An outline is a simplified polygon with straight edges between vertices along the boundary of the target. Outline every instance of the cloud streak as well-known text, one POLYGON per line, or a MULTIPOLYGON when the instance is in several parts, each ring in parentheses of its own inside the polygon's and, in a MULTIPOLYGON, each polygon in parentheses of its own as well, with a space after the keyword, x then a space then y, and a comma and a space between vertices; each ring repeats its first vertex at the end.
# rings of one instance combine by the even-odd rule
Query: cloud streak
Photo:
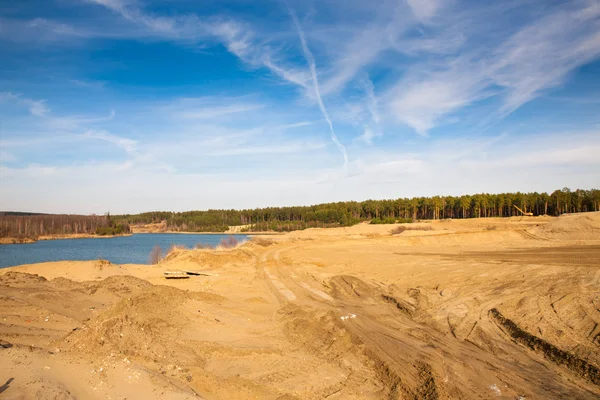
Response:
POLYGON ((104 131, 89 130, 82 135, 84 138, 89 139, 104 141, 112 144, 122 149, 130 155, 137 155, 137 142, 134 140, 117 136, 104 131))
POLYGON ((334 130, 332 122, 326 109, 321 96, 314 58, 307 45, 304 34, 297 18, 294 12, 290 10, 291 16, 299 37, 301 44, 304 56, 308 64, 311 74, 314 92, 320 109, 323 116, 327 122, 330 130, 332 140, 341 153, 344 159, 344 165, 348 165, 348 157, 346 149, 339 140, 334 130))
POLYGON ((233 104, 235 105, 213 106, 204 106, 190 107, 190 109, 183 111, 178 111, 174 113, 174 116, 188 119, 211 119, 232 114, 245 113, 263 108, 265 106, 261 104, 233 104))

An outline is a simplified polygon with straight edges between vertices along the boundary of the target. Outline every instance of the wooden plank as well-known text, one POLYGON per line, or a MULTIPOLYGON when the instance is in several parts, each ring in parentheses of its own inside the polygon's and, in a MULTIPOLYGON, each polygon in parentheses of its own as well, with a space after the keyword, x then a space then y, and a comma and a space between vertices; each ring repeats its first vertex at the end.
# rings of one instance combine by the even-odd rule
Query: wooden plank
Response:
POLYGON ((185 270, 187 271, 182 271, 189 275, 198 276, 200 275, 205 276, 211 276, 211 275, 202 271, 193 271, 185 270))
POLYGON ((164 274, 165 278, 168 279, 187 279, 190 277, 189 276, 186 272, 182 271, 165 271, 164 274))

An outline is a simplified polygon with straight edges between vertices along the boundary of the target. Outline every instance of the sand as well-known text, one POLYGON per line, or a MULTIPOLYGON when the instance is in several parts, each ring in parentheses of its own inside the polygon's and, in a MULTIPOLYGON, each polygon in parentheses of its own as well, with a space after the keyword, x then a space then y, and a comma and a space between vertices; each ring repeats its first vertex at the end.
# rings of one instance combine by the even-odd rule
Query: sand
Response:
POLYGON ((401 234, 390 233, 395 226, 361 224, 350 228, 316 229, 263 238, 229 250, 176 250, 157 265, 114 265, 103 261, 42 263, 0 270, 0 397, 10 399, 199 399, 557 399, 561 398, 596 399, 600 394, 600 212, 564 216, 440 221, 413 224, 401 234), (182 280, 165 280, 163 271, 196 270, 203 274, 182 280))

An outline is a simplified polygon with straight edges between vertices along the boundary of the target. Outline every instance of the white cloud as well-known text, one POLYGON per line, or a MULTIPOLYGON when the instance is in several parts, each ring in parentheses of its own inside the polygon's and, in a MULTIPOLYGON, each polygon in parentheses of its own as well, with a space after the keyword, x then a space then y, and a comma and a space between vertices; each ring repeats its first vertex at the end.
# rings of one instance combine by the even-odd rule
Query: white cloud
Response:
POLYGON ((357 139, 357 140, 362 141, 367 144, 372 144, 374 138, 381 136, 381 134, 377 132, 374 132, 370 127, 366 126, 365 125, 363 132, 357 139))
POLYGON ((412 127, 419 135, 427 136, 429 130, 439 124, 441 118, 466 106, 493 94, 485 90, 489 82, 483 77, 477 77, 476 70, 471 74, 461 68, 457 68, 441 73, 435 73, 427 77, 410 77, 396 86, 391 94, 390 105, 390 111, 396 118, 412 127))
POLYGON ((282 125, 281 125, 277 128, 281 129, 291 129, 296 128, 313 125, 316 122, 312 121, 303 121, 301 122, 294 123, 282 125))
POLYGON ((17 94, 9 92, 0 92, 0 101, 14 101, 27 107, 30 113, 38 117, 42 117, 49 113, 50 109, 46 105, 46 100, 36 100, 24 97, 20 94, 17 94))
POLYGON ((226 155, 231 156, 249 155, 272 154, 280 155, 285 154, 303 152, 307 152, 323 148, 325 144, 321 142, 290 142, 279 145, 262 144, 257 146, 230 146, 219 150, 209 151, 205 153, 201 151, 201 154, 216 156, 222 156, 226 155))
POLYGON ((88 0, 110 9, 130 21, 149 30, 150 33, 159 37, 185 42, 194 41, 208 41, 216 39, 225 45, 226 49, 244 62, 256 67, 264 66, 283 79, 293 84, 307 88, 310 82, 310 74, 305 71, 291 67, 287 67, 278 62, 270 47, 266 46, 258 40, 249 26, 241 22, 225 18, 200 18, 194 14, 172 17, 155 16, 145 12, 134 3, 120 0, 88 0))
POLYGON ((493 118, 502 118, 529 101, 533 100, 547 90, 561 85, 574 69, 600 56, 600 6, 577 7, 586 3, 574 2, 557 10, 519 30, 497 46, 490 48, 486 42, 480 47, 472 48, 454 57, 430 65, 418 63, 410 67, 408 75, 389 92, 390 111, 401 121, 412 127, 420 134, 426 135, 428 131, 441 123, 444 117, 489 96, 501 94, 502 104, 493 118))
POLYGON ((242 59, 250 61, 250 59, 253 55, 251 53, 253 47, 252 36, 247 27, 243 27, 241 24, 231 21, 221 21, 223 22, 212 23, 212 33, 223 41, 230 52, 242 59))
POLYGON ((11 153, 4 151, 0 151, 0 164, 2 164, 8 162, 13 162, 17 160, 17 158, 11 153))
POLYGON ((304 55, 309 66, 311 74, 314 92, 320 109, 329 126, 332 140, 342 154, 344 159, 344 164, 348 164, 348 157, 346 149, 340 142, 334 130, 332 122, 328 114, 322 99, 319 86, 314 58, 307 45, 304 34, 294 13, 292 11, 291 15, 301 42, 304 55))
POLYGON ((504 104, 499 111, 501 115, 509 114, 523 104, 535 98, 546 90, 562 84, 572 70, 600 56, 600 3, 594 2, 583 8, 574 7, 566 10, 561 9, 533 23, 516 33, 495 50, 489 68, 489 75, 496 84, 507 89, 504 104))
POLYGON ((289 82, 300 86, 305 89, 309 89, 311 82, 311 78, 310 74, 306 71, 289 67, 285 68, 281 66, 274 63, 271 59, 271 55, 265 55, 261 58, 265 66, 277 75, 283 79, 289 82))
POLYGON ((115 135, 109 133, 104 131, 99 131, 89 130, 82 135, 84 138, 105 141, 114 145, 122 149, 129 154, 133 155, 137 154, 137 141, 127 138, 122 137, 115 135))
POLYGON ((324 95, 330 94, 338 91, 344 88, 348 82, 356 76, 361 70, 374 61, 383 50, 391 45, 385 27, 377 26, 358 31, 356 38, 355 37, 340 44, 343 49, 337 57, 330 69, 330 78, 324 81, 322 90, 324 95))
POLYGON ((196 18, 186 16, 177 18, 171 17, 156 16, 145 13, 132 1, 116 0, 88 0, 91 2, 105 7, 119 14, 124 18, 132 22, 147 28, 159 35, 165 35, 174 38, 181 38, 182 34, 191 35, 197 35, 199 32, 197 27, 201 27, 196 18))
MULTIPOLYGON (((55 174, 59 171, 59 168, 52 166, 45 166, 37 164, 31 164, 26 167, 22 168, 13 168, 0 165, 0 176, 4 179, 22 179, 33 178, 37 179, 41 178, 45 179, 55 174)), ((15 204, 16 208, 13 209, 18 209, 18 204, 15 204)))
POLYGON ((113 120, 116 114, 115 110, 111 110, 108 115, 96 117, 76 115, 62 116, 58 117, 54 116, 49 116, 47 122, 49 126, 55 129, 64 130, 74 130, 79 129, 83 126, 104 122, 107 122, 113 120))
POLYGON ((364 82, 365 91, 367 100, 367 107, 370 113, 372 119, 375 124, 379 124, 380 121, 378 101, 376 96, 374 92, 374 86, 372 82, 367 78, 364 82))
POLYGON ((109 121, 113 119, 115 115, 115 111, 111 110, 108 116, 100 117, 72 116, 61 116, 59 117, 51 115, 51 111, 47 104, 46 100, 33 99, 26 97, 19 93, 4 92, 0 92, 0 102, 5 101, 12 101, 20 105, 27 107, 30 114, 44 119, 45 123, 51 128, 63 130, 71 130, 79 128, 82 125, 109 121))
POLYGON ((63 43, 75 39, 84 39, 90 36, 86 31, 75 28, 68 24, 56 22, 42 18, 36 18, 31 20, 11 19, 0 17, 0 38, 10 41, 20 43, 30 43, 36 45, 42 44, 46 45, 56 43, 63 43))
MULTIPOLYGON (((600 5, 592 0, 542 4, 537 2, 463 3, 431 0, 384 3, 357 2, 340 7, 316 3, 301 24, 296 18, 273 21, 270 16, 254 14, 245 20, 228 15, 159 14, 153 3, 134 0, 88 0, 102 7, 87 7, 88 14, 65 23, 41 19, 0 22, 2 40, 12 34, 33 43, 76 43, 91 37, 168 42, 210 57, 210 46, 221 45, 243 64, 243 71, 253 84, 200 88, 205 97, 149 102, 140 98, 149 92, 122 84, 94 94, 93 103, 119 112, 96 116, 90 110, 57 116, 50 87, 57 86, 30 84, 43 95, 27 90, 27 96, 8 92, 0 93, 0 101, 12 102, 23 110, 3 127, 2 147, 11 153, 1 153, 3 186, 0 208, 31 207, 43 197, 48 211, 67 212, 141 211, 149 209, 268 206, 354 199, 504 190, 541 190, 564 186, 594 187, 600 172, 596 159, 598 131, 579 136, 570 131, 534 139, 528 131, 521 135, 484 137, 478 132, 455 140, 456 134, 472 127, 463 120, 491 116, 483 124, 487 127, 532 100, 565 83, 572 72, 600 56, 600 5), (62 155, 49 165, 26 165, 55 151, 62 155), (432 138, 424 138, 434 128, 456 122, 456 129, 438 130, 432 138), (401 135, 411 128, 423 136, 403 140, 401 135), (303 95, 290 99, 288 88, 272 84, 289 85, 303 95), (100 143, 123 151, 94 152, 100 143), (263 83, 259 94, 247 95, 246 89, 263 83), (351 160, 343 144, 353 140, 351 160), (397 137, 376 139, 392 131, 397 137), (75 203, 82 209, 60 209, 75 203), (344 156, 344 165, 340 166, 338 150, 344 156), (118 98, 127 89, 127 99, 118 98)), ((76 71, 68 89, 60 93, 63 100, 78 87, 94 87, 95 83, 76 71)), ((68 101, 83 101, 78 110, 93 102, 75 96, 68 101)), ((195 86, 188 87, 184 95, 196 97, 195 86)))
POLYGON ((25 100, 21 100, 26 103, 29 107, 29 109, 30 113, 36 116, 41 117, 45 115, 50 112, 50 110, 46 105, 46 101, 44 100, 25 100))
MULTIPOLYGON (((364 160, 350 161, 345 167, 282 169, 273 168, 258 178, 252 171, 252 165, 247 165, 246 171, 212 169, 202 173, 176 172, 168 167, 124 162, 75 164, 61 167, 48 165, 32 165, 21 168, 0 167, 3 189, 0 199, 0 209, 24 209, 43 212, 101 213, 109 210, 113 213, 136 212, 155 209, 176 210, 219 208, 250 208, 266 206, 310 204, 333 201, 437 195, 441 194, 456 195, 467 193, 513 191, 550 191, 564 186, 588 188, 597 185, 600 165, 593 157, 599 151, 597 143, 598 131, 586 132, 557 132, 539 137, 526 135, 483 141, 462 156, 460 164, 448 154, 462 152, 464 145, 473 142, 468 138, 446 143, 438 147, 433 144, 416 152, 399 152, 395 149, 383 150, 373 149, 363 154, 364 160), (543 142, 546 146, 532 153, 531 149, 543 142), (554 162, 547 154, 558 157, 554 162), (563 142, 565 136, 574 140, 563 142), (527 166, 527 174, 520 173, 527 166), (511 163, 503 162, 507 157, 511 163)), ((304 156, 302 165, 309 165, 314 156, 308 152, 304 156)))
MULTIPOLYGON (((379 125, 380 123, 378 100, 374 92, 374 87, 372 82, 367 77, 363 82, 365 93, 365 107, 368 113, 369 122, 366 122, 364 126, 363 133, 355 140, 361 141, 367 144, 371 145, 374 138, 382 136, 379 125)), ((361 112, 355 112, 358 116, 357 120, 361 119, 361 112)))
POLYGON ((376 10, 376 16, 366 24, 359 23, 347 32, 344 25, 340 26, 341 35, 335 36, 332 43, 330 37, 335 30, 328 29, 321 39, 328 46, 328 50, 334 53, 331 64, 327 69, 327 73, 322 85, 322 94, 326 96, 340 92, 367 67, 376 63, 383 53, 394 47, 400 37, 408 30, 414 26, 415 22, 410 16, 402 2, 390 3, 391 7, 385 4, 378 4, 376 10))
POLYGON ((189 119, 211 119, 231 114, 244 113, 264 108, 264 105, 260 104, 232 104, 234 105, 214 106, 210 106, 204 107, 200 106, 191 108, 183 111, 176 111, 173 116, 189 119))
POLYGON ((71 79, 70 82, 76 86, 93 89, 103 89, 106 85, 107 82, 105 81, 83 80, 85 79, 71 79))
POLYGON ((444 4, 444 0, 406 0, 412 11, 417 18, 422 21, 426 21, 431 18, 435 16, 444 4))

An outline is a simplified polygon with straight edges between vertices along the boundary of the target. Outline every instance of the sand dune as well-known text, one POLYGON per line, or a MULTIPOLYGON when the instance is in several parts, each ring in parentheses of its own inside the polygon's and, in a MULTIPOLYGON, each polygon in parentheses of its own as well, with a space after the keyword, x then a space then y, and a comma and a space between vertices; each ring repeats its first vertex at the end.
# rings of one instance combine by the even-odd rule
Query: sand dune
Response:
POLYGON ((593 399, 600 397, 600 212, 554 217, 438 221, 411 225, 412 229, 393 235, 394 226, 361 224, 350 228, 314 229, 261 239, 230 250, 177 250, 156 266, 116 265, 100 261, 43 263, 0 270, 0 339, 13 347, 2 348, 1 375, 6 382, 1 398, 32 398, 263 399, 479 399, 483 398, 530 399, 568 398, 593 399), (197 270, 203 274, 183 280, 164 280, 164 270, 197 270))

